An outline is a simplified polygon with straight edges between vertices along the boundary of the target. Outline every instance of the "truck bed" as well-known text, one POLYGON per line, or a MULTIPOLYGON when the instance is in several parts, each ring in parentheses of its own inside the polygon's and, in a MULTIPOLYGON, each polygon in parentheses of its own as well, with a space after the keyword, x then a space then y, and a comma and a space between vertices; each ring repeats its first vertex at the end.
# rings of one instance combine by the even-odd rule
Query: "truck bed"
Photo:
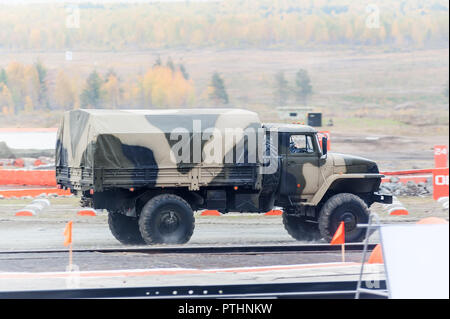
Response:
POLYGON ((213 187, 220 186, 246 186, 255 187, 257 182, 258 172, 259 167, 255 164, 246 164, 238 165, 235 164, 227 166, 194 166, 178 167, 180 168, 170 167, 138 168, 130 169, 102 169, 82 168, 60 167, 56 168, 57 183, 66 188, 79 191, 84 191, 92 189, 97 192, 117 188, 131 188, 148 187, 153 188, 166 187, 186 187, 190 190, 197 190, 203 186, 213 187))

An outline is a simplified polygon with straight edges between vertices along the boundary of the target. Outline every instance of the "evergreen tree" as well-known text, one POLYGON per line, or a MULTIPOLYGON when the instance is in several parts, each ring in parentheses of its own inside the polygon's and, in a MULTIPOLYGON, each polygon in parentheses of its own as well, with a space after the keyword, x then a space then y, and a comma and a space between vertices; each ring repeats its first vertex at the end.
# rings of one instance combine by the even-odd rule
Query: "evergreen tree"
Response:
POLYGON ((175 66, 170 56, 167 61, 166 65, 173 73, 175 70, 175 66))
POLYGON ((47 91, 48 91, 46 79, 47 77, 47 70, 39 60, 34 65, 36 69, 38 76, 39 84, 38 99, 37 97, 38 105, 41 107, 47 107, 48 105, 48 98, 47 91))
POLYGON ((303 69, 300 69, 296 74, 296 78, 295 83, 296 85, 295 92, 297 99, 297 101, 303 104, 306 104, 308 96, 311 95, 312 91, 312 87, 310 83, 310 78, 307 71, 303 69))
POLYGON ((96 71, 93 71, 88 77, 86 81, 86 86, 82 93, 80 97, 82 107, 89 106, 95 108, 99 107, 101 103, 102 93, 101 87, 102 85, 102 80, 96 71))
POLYGON ((224 104, 228 104, 229 102, 228 94, 227 94, 224 82, 219 73, 215 72, 212 77, 210 88, 209 98, 212 100, 217 101, 224 104))
POLYGON ((152 68, 157 67, 162 65, 161 57, 159 56, 158 56, 156 61, 155 62, 153 66, 154 67, 152 68))
POLYGON ((278 106, 282 106, 286 104, 287 101, 289 96, 289 92, 288 83, 282 70, 275 75, 275 102, 278 106))
POLYGON ((179 67, 179 69, 182 74, 184 78, 184 79, 188 80, 189 79, 189 75, 186 70, 183 64, 180 64, 179 67))

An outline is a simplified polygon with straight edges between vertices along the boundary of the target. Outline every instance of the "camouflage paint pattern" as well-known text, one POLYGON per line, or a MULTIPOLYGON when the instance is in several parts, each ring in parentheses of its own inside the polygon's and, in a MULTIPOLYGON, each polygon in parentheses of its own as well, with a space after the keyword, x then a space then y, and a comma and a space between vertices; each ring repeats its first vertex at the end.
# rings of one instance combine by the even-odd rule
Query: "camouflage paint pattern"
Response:
MULTIPOLYGON (((259 147, 249 147, 245 144, 244 154, 246 159, 252 158, 256 160, 249 163, 240 161, 238 154, 242 155, 237 146, 245 140, 244 135, 233 138, 227 130, 243 132, 247 130, 257 132, 262 129, 258 115, 253 112, 237 109, 197 109, 175 110, 100 110, 92 109, 71 111, 65 113, 58 132, 56 156, 56 167, 89 170, 114 170, 126 172, 128 170, 146 170, 145 174, 156 175, 152 183, 149 178, 145 186, 169 187, 174 186, 188 186, 192 191, 213 181, 228 180, 228 175, 239 174, 245 169, 236 171, 236 167, 253 166, 252 171, 259 165, 257 153, 259 147), (178 144, 188 145, 188 158, 180 162, 173 148, 178 144), (215 161, 204 162, 204 152, 211 152, 210 159, 219 156, 215 161), (215 144, 220 146, 216 155, 215 144), (186 137, 185 142, 180 143, 182 137, 186 137), (231 161, 226 157, 233 155, 231 161)), ((118 186, 132 184, 138 180, 130 177, 130 180, 117 181, 118 186)), ((252 174, 250 182, 256 187, 258 181, 252 174)), ((74 177, 72 186, 77 184, 78 177, 74 177)))

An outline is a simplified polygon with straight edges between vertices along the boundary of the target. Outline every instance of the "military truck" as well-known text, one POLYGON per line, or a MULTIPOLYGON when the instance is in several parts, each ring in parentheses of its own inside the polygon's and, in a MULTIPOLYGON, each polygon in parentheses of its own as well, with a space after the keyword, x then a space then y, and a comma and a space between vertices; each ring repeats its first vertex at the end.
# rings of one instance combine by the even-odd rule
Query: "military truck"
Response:
POLYGON ((368 222, 369 208, 374 202, 391 203, 393 198, 378 193, 382 177, 375 162, 364 158, 328 152, 326 137, 319 141, 316 130, 305 125, 262 123, 256 113, 239 109, 128 110, 104 110, 90 109, 65 112, 59 129, 56 148, 56 178, 58 186, 81 196, 81 205, 108 211, 109 228, 116 239, 125 244, 182 244, 188 242, 193 233, 195 224, 194 211, 212 209, 222 213, 235 212, 265 213, 275 207, 281 207, 283 211, 283 223, 288 233, 297 240, 313 240, 323 238, 329 242, 340 223, 345 222, 346 242, 362 241, 365 230, 356 225, 368 222))

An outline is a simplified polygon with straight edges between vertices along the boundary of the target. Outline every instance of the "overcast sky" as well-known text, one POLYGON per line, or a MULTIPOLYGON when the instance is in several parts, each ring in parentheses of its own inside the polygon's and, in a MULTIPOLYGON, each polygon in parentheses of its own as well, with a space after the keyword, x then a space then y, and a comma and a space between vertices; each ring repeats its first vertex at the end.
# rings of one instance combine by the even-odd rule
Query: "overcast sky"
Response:
POLYGON ((21 4, 25 4, 48 3, 63 3, 67 4, 88 3, 139 3, 160 2, 211 2, 213 1, 218 2, 224 0, 71 0, 67 1, 57 0, 0 0, 0 4, 16 5, 21 4))

